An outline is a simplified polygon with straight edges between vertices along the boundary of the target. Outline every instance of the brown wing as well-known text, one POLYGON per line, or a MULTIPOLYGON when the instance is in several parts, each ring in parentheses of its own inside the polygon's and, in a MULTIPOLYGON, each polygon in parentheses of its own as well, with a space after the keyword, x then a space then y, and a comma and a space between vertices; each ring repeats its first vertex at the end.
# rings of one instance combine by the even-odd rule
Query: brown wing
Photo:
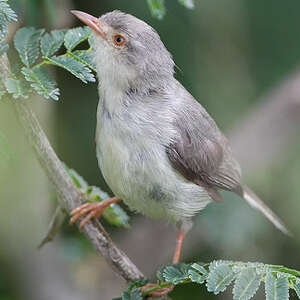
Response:
POLYGON ((167 153, 173 167, 187 179, 195 183, 204 187, 212 198, 217 201, 221 201, 221 197, 218 192, 218 188, 240 193, 240 169, 238 164, 233 157, 227 141, 215 123, 200 104, 194 101, 196 103, 189 103, 185 110, 180 112, 174 124, 177 134, 176 139, 167 146, 167 153))

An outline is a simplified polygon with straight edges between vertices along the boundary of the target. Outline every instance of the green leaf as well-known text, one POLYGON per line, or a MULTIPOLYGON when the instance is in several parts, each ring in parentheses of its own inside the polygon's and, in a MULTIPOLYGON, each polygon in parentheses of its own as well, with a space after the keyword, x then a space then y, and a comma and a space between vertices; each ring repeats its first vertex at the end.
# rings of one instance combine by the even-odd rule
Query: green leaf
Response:
POLYGON ((152 16, 156 18, 161 20, 165 15, 166 11, 165 5, 165 1, 163 0, 147 0, 152 16))
POLYGON ((201 265, 197 263, 195 263, 191 265, 191 269, 189 269, 188 273, 190 278, 192 282, 195 282, 200 284, 204 283, 207 279, 208 275, 208 271, 201 265))
POLYGON ((190 280, 193 282, 197 283, 202 284, 206 281, 207 277, 206 275, 201 275, 197 272, 193 270, 189 270, 188 272, 190 280))
POLYGON ((288 300, 289 298, 288 280, 287 277, 282 277, 278 278, 274 276, 270 271, 266 276, 265 285, 266 300, 288 300))
POLYGON ((135 288, 130 291, 124 292, 122 296, 122 300, 143 300, 143 298, 141 290, 137 288, 135 288))
POLYGON ((255 268, 247 268, 243 270, 239 274, 234 286, 233 293, 233 299, 236 300, 246 300, 250 299, 254 296, 258 289, 260 285, 262 277, 262 274, 257 274, 255 268))
MULTIPOLYGON (((216 260, 214 261, 209 264, 209 271, 211 272, 217 267, 221 265, 233 265, 234 263, 233 261, 221 260, 216 260)), ((235 263, 238 264, 240 263, 235 263)))
POLYGON ((93 61, 91 51, 87 50, 76 50, 73 52, 69 52, 68 55, 69 56, 73 57, 76 60, 80 62, 86 66, 90 69, 96 72, 96 68, 93 61))
POLYGON ((300 299, 300 282, 298 283, 296 283, 294 287, 294 289, 299 299, 300 299))
POLYGON ((15 99, 21 98, 27 99, 29 90, 28 85, 24 81, 20 79, 8 78, 5 83, 5 86, 8 93, 12 94, 12 97, 15 99))
POLYGON ((65 69, 81 80, 85 83, 90 82, 95 82, 95 78, 90 69, 88 68, 83 64, 73 58, 66 55, 62 55, 60 56, 56 56, 49 58, 46 57, 45 59, 47 62, 65 69))
POLYGON ((2 15, 6 18, 7 22, 16 22, 17 20, 17 16, 16 14, 10 7, 7 0, 1 0, 0 3, 0 15, 2 15))
POLYGON ((84 41, 88 39, 91 34, 91 30, 89 27, 85 26, 86 27, 80 27, 68 30, 66 34, 65 33, 64 44, 68 51, 72 51, 75 47, 84 41))
POLYGON ((17 50, 22 61, 27 67, 31 67, 35 62, 37 59, 39 55, 39 43, 41 36, 42 35, 44 31, 43 29, 37 30, 32 27, 28 28, 27 27, 19 29, 15 35, 14 40, 15 47, 17 50))
POLYGON ((198 263, 195 263, 190 266, 195 269, 203 275, 208 275, 208 271, 206 270, 204 266, 198 263))
POLYGON ((7 2, 7 0, 0 0, 0 37, 1 39, 4 38, 7 33, 8 26, 7 28, 8 22, 12 22, 17 21, 17 17, 15 13, 10 7, 7 2))
POLYGON ((207 281, 207 290, 210 292, 214 292, 216 295, 225 290, 228 285, 232 282, 235 277, 235 275, 231 268, 228 265, 224 264, 220 264, 213 268, 209 274, 207 281))
POLYGON ((163 276, 165 280, 166 281, 175 285, 176 285, 185 281, 189 279, 189 275, 188 270, 189 272, 189 266, 185 264, 176 264, 178 265, 173 265, 165 267, 163 270, 163 276))
POLYGON ((0 14, 0 39, 6 38, 5 37, 8 31, 8 23, 6 19, 3 15, 0 14))
POLYGON ((296 277, 300 277, 300 272, 296 270, 284 267, 285 266, 280 266, 272 265, 268 267, 270 268, 268 269, 280 272, 285 273, 296 276, 296 277))
POLYGON ((24 67, 22 68, 22 72, 24 75, 26 80, 30 82, 31 82, 31 86, 37 93, 41 95, 47 99, 52 99, 56 101, 58 100, 59 93, 59 89, 56 87, 56 83, 49 77, 47 70, 43 67, 35 67, 32 69, 24 67))
POLYGON ((5 40, 4 40, 0 42, 0 56, 1 56, 9 49, 9 45, 7 44, 6 44, 5 40))
POLYGON ((194 7, 194 1, 192 0, 178 0, 180 4, 181 4, 187 8, 189 9, 193 9, 194 7))
POLYGON ((65 31, 63 30, 55 30, 50 33, 47 33, 42 37, 41 42, 41 49, 42 55, 48 57, 54 55, 60 48, 64 42, 65 31))
POLYGON ((86 193, 88 189, 88 184, 82 176, 77 173, 74 169, 72 169, 68 168, 65 164, 66 169, 68 173, 72 179, 76 186, 76 187, 81 189, 86 193))

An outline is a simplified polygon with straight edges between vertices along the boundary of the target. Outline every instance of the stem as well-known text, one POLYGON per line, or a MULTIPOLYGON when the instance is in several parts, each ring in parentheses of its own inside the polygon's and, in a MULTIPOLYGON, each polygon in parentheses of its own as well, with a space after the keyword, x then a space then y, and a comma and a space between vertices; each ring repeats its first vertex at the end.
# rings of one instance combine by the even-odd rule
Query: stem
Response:
POLYGON ((33 66, 35 68, 40 67, 47 64, 51 64, 47 61, 44 61, 40 62, 40 63, 33 66))
MULTIPOLYGON (((67 173, 62 163, 57 156, 49 142, 36 117, 26 101, 10 99, 13 105, 21 124, 40 163, 54 187, 57 194, 60 206, 64 208, 68 212, 74 209, 86 201, 84 194, 76 187, 71 178, 67 173)), ((99 221, 94 220, 87 223, 83 228, 83 232, 93 245, 96 251, 103 256, 117 274, 129 282, 135 281, 140 279, 144 276, 130 260, 112 241, 110 237, 102 226, 99 221)), ((4 81, 10 74, 9 62, 5 54, 0 57, 0 72, 2 72, 4 81)))
POLYGON ((96 70, 92 65, 88 64, 83 60, 78 57, 79 56, 74 55, 71 51, 67 51, 66 55, 73 58, 77 61, 78 61, 84 65, 91 69, 95 72, 96 72, 96 70))

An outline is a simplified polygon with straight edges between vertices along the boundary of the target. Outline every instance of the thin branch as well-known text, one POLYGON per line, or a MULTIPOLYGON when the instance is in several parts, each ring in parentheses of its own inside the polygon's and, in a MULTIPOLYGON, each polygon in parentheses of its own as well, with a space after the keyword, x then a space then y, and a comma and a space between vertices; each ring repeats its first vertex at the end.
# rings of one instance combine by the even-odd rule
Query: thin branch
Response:
MULTIPOLYGON (((59 203, 67 212, 79 206, 86 200, 83 194, 74 184, 72 180, 66 171, 62 163, 57 156, 49 142, 36 117, 26 101, 22 100, 17 100, 11 99, 16 112, 21 124, 25 131, 30 143, 34 149, 37 157, 40 163, 54 187, 58 197, 59 203)), ((109 235, 98 221, 91 221, 84 226, 83 231, 94 247, 97 252, 103 256, 117 274, 123 278, 128 282, 136 281, 144 276, 130 260, 112 241, 109 235)), ((3 79, 9 77, 10 73, 9 64, 5 54, 0 57, 0 70, 3 79)))

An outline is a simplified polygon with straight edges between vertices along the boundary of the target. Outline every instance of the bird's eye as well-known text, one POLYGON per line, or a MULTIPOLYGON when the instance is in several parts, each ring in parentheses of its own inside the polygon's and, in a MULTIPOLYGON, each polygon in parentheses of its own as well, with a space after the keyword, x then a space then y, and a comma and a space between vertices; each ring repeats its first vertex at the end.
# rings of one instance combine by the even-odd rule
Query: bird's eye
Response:
POLYGON ((126 41, 126 40, 122 35, 118 34, 116 34, 113 38, 114 43, 116 46, 120 46, 119 47, 124 45, 126 41))

